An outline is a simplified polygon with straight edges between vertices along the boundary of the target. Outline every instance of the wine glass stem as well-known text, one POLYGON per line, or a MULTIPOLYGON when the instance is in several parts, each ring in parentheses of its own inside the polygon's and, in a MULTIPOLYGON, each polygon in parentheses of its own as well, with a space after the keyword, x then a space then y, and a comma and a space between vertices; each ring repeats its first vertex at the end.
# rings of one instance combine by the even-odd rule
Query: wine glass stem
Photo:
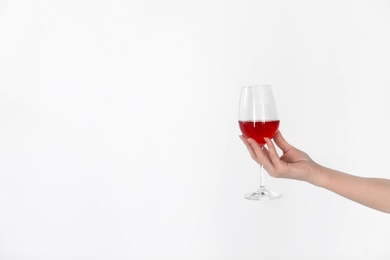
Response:
POLYGON ((263 165, 260 165, 260 190, 265 189, 264 178, 264 174, 263 165))
MULTIPOLYGON (((260 164, 260 186, 259 190, 265 190, 265 186, 264 181, 265 177, 264 175, 264 171, 263 167, 264 168, 262 164, 260 164)), ((263 147, 260 148, 263 149, 263 147)))

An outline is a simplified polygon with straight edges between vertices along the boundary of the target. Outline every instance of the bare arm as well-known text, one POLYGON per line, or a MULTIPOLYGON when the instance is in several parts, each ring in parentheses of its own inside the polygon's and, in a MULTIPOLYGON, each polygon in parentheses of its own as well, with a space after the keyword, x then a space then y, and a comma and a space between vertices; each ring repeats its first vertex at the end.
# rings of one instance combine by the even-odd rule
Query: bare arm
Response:
POLYGON ((390 180, 378 178, 367 178, 356 176, 319 166, 317 170, 320 174, 324 175, 319 186, 332 191, 344 197, 364 205, 383 212, 390 213, 390 180))
POLYGON ((377 178, 365 178, 352 175, 342 172, 327 168, 316 163, 305 153, 299 150, 286 142, 282 135, 278 132, 274 138, 275 144, 282 150, 283 155, 279 157, 272 140, 266 139, 268 149, 263 149, 252 139, 247 139, 241 135, 242 142, 244 142, 253 159, 263 166, 271 176, 279 178, 287 178, 305 181, 317 186, 322 187, 363 205, 383 212, 390 213, 390 180, 377 178))

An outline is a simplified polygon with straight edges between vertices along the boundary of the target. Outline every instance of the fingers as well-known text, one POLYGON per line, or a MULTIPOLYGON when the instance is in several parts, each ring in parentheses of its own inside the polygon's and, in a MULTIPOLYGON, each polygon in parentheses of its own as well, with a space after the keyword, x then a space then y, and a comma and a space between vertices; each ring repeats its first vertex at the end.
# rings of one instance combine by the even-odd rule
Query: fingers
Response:
POLYGON ((273 138, 277 146, 285 153, 292 148, 294 147, 288 143, 284 138, 280 132, 281 131, 278 131, 273 138))
POLYGON ((263 147, 263 149, 254 139, 248 138, 250 139, 247 139, 248 144, 250 145, 255 155, 256 161, 260 164, 264 165, 265 169, 268 166, 272 164, 272 163, 269 157, 269 153, 266 148, 263 147))
POLYGON ((244 136, 240 136, 241 139, 247 147, 253 159, 260 164, 264 166, 264 167, 271 176, 276 177, 280 176, 279 170, 282 165, 283 164, 278 155, 274 144, 269 138, 265 138, 268 149, 259 145, 255 140, 250 138, 246 139, 244 136))
POLYGON ((269 151, 269 157, 274 166, 275 165, 278 163, 279 163, 280 159, 278 155, 275 147, 273 143, 269 138, 265 138, 265 140, 267 144, 269 151))
POLYGON ((245 137, 241 135, 240 138, 243 141, 251 155, 252 159, 260 163, 258 160, 257 156, 253 148, 252 147, 252 146, 245 137))

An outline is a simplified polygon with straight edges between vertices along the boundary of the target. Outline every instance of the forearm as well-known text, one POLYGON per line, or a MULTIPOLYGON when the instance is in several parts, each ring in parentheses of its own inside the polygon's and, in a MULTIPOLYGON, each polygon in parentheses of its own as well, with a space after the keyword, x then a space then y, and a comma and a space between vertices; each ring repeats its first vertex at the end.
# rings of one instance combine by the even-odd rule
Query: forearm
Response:
POLYGON ((311 178, 309 182, 318 186, 322 187, 351 200, 374 209, 388 213, 390 213, 390 180, 377 178, 368 178, 360 177, 334 170, 318 165, 313 169, 312 176, 316 176, 316 178, 311 178))

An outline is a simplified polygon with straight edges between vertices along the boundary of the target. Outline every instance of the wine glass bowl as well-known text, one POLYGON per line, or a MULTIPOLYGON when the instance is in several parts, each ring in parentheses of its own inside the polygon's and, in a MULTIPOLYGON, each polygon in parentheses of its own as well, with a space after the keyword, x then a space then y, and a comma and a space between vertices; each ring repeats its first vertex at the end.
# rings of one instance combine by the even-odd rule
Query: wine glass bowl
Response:
MULTIPOLYGON (((273 138, 278 130, 280 122, 278 113, 271 85, 258 85, 256 86, 248 86, 242 87, 240 96, 238 120, 240 129, 244 137, 254 139, 262 148, 266 142, 264 138, 273 138)), ((245 198, 251 200, 268 200, 280 198, 281 194, 266 189, 264 185, 264 177, 262 164, 260 166, 260 186, 258 190, 254 192, 245 195, 245 198)))
POLYGON ((241 131, 246 138, 251 138, 261 145, 259 146, 264 146, 266 143, 264 138, 272 138, 278 130, 280 121, 278 120, 273 120, 271 121, 239 121, 239 124, 241 131))

